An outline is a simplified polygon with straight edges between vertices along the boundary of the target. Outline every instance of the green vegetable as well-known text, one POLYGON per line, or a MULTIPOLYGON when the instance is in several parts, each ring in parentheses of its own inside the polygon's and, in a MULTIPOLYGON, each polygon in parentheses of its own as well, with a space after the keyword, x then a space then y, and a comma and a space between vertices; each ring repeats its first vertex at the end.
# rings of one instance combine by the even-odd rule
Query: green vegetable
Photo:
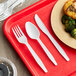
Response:
POLYGON ((62 23, 65 24, 66 24, 66 21, 73 20, 72 18, 66 15, 65 14, 62 18, 62 23))
POLYGON ((62 18, 62 23, 65 24, 67 19, 67 15, 64 15, 62 18))
POLYGON ((71 23, 72 21, 72 25, 76 25, 75 19, 74 21, 72 18, 71 23))
POLYGON ((65 26, 66 33, 67 32, 71 32, 75 27, 76 29, 76 21, 70 17, 66 15, 65 14, 62 18, 62 22, 65 26))
POLYGON ((66 33, 67 32, 69 32, 70 33, 72 37, 76 39, 76 20, 71 18, 72 17, 70 17, 66 15, 65 14, 62 18, 62 22, 65 26, 66 33))
POLYGON ((65 24, 65 29, 67 32, 71 32, 76 26, 75 25, 75 21, 73 20, 69 21, 67 21, 69 22, 65 24))
POLYGON ((71 36, 76 39, 76 28, 71 31, 71 36))
POLYGON ((70 33, 74 28, 75 30, 75 26, 74 25, 70 25, 66 24, 65 31, 70 33))
POLYGON ((68 16, 69 17, 66 19, 70 20, 74 20, 72 18, 68 16))

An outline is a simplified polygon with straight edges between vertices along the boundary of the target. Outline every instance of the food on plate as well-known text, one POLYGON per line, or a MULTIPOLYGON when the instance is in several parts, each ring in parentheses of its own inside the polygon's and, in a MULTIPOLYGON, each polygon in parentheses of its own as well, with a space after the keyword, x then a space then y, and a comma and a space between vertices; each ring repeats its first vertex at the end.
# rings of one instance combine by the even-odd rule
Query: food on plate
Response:
POLYGON ((62 18, 62 22, 65 26, 66 33, 67 32, 71 32, 76 26, 76 21, 70 17, 66 15, 65 14, 62 18))
POLYGON ((76 40, 76 28, 71 31, 71 36, 75 38, 76 40))
POLYGON ((71 36, 76 39, 76 0, 68 0, 64 5, 63 11, 64 9, 64 15, 62 17, 62 23, 63 23, 65 27, 65 31, 69 33, 70 33, 71 36))
POLYGON ((64 5, 64 13, 69 16, 73 18, 74 19, 76 19, 76 0, 68 0, 64 5))

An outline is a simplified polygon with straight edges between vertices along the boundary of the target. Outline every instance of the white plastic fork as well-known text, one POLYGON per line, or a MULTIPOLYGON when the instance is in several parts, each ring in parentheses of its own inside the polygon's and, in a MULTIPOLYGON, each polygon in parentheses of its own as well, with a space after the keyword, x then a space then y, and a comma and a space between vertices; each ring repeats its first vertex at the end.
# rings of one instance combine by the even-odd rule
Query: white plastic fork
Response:
POLYGON ((41 60, 31 47, 27 41, 27 38, 26 37, 18 25, 13 28, 12 29, 13 32, 15 36, 18 41, 19 42, 26 45, 31 53, 35 60, 45 73, 47 73, 48 72, 46 68, 41 60))

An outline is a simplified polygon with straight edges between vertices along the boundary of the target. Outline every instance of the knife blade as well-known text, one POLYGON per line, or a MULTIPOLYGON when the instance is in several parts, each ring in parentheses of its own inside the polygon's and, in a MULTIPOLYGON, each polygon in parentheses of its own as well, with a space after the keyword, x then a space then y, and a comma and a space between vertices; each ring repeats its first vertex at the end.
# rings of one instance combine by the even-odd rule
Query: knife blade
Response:
POLYGON ((69 61, 70 60, 66 53, 65 52, 57 42, 52 36, 49 32, 47 28, 46 28, 44 24, 37 14, 35 14, 35 20, 38 26, 42 31, 44 33, 45 33, 54 45, 58 51, 66 60, 67 61, 69 61))

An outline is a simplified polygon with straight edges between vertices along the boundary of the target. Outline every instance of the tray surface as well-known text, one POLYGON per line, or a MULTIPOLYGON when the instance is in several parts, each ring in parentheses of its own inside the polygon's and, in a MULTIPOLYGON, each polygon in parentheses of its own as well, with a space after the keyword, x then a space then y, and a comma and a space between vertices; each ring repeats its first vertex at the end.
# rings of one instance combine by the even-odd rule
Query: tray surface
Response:
POLYGON ((57 38, 53 32, 51 27, 50 24, 50 18, 51 12, 53 7, 57 1, 58 0, 42 0, 29 7, 15 14, 10 17, 5 21, 3 29, 6 36, 12 45, 14 47, 16 51, 19 55, 28 68, 32 74, 32 75, 37 76, 62 76, 60 75, 65 76, 72 76, 73 73, 76 74, 76 60, 75 62, 76 54, 76 50, 73 49, 69 47, 64 44, 57 38), (40 15, 39 16, 42 20, 52 36, 54 37, 64 50, 67 54, 69 56, 70 60, 69 62, 66 62, 64 59, 59 53, 51 42, 45 34, 39 29, 40 33, 40 38, 42 41, 46 46, 55 58, 58 64, 58 66, 54 66, 53 64, 48 58, 39 44, 36 40, 33 40, 29 38, 26 32, 25 28, 25 24, 28 20, 29 21, 33 23, 38 27, 36 23, 35 24, 34 15, 36 14, 40 15), (29 43, 33 49, 34 49, 37 54, 41 59, 46 67, 48 71, 49 72, 45 74, 35 61, 32 56, 28 49, 25 45, 20 44, 16 39, 11 29, 11 28, 16 25, 19 25, 23 31, 27 38, 29 43))

